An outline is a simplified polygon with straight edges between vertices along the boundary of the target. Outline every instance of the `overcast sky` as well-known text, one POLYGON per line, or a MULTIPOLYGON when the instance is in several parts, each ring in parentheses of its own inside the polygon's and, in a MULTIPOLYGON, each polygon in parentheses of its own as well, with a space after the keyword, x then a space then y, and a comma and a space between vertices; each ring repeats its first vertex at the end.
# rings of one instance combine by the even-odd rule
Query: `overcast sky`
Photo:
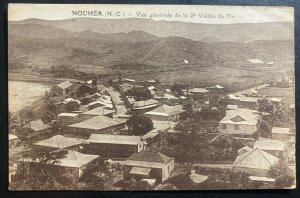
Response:
POLYGON ((36 18, 50 20, 57 20, 81 17, 85 16, 75 16, 73 10, 80 14, 78 11, 97 11, 95 16, 88 16, 95 18, 108 18, 112 19, 129 18, 150 18, 154 20, 179 21, 198 23, 208 23, 212 24, 223 23, 250 23, 273 22, 285 21, 286 22, 293 22, 294 14, 293 8, 289 7, 253 7, 231 6, 214 6, 192 5, 113 5, 109 4, 103 5, 81 4, 47 4, 49 5, 41 4, 10 4, 9 6, 8 17, 9 21, 16 21, 31 18, 36 18), (103 16, 110 11, 116 15, 111 17, 103 16), (147 14, 143 17, 137 16, 137 12, 147 14), (175 13, 179 14, 180 16, 176 18, 175 13), (166 16, 169 12, 173 16, 166 16), (157 14, 154 18, 153 14, 157 14), (101 10, 102 17, 100 14, 99 14, 101 10), (161 13, 165 16, 160 16, 161 13), (220 15, 224 18, 219 18, 220 15))

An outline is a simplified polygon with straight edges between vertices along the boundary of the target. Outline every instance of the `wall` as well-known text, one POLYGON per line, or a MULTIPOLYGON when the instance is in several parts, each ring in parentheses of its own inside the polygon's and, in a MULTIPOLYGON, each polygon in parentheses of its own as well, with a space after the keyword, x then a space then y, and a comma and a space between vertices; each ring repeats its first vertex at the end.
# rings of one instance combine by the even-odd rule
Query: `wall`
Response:
POLYGON ((257 126, 255 125, 239 125, 239 130, 236 130, 235 128, 235 124, 226 124, 226 129, 224 129, 222 128, 222 124, 220 123, 218 127, 218 131, 221 133, 228 134, 232 134, 249 135, 253 135, 254 131, 255 133, 257 129, 257 126))

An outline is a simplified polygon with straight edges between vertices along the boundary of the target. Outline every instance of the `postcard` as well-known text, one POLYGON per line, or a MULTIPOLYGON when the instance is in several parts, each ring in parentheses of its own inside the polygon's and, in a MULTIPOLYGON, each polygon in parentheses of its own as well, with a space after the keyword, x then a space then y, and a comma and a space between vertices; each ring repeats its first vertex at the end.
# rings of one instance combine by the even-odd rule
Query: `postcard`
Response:
POLYGON ((9 4, 8 15, 9 136, 9 189, 13 191, 50 190, 100 190, 111 191, 160 190, 291 189, 296 187, 295 160, 295 131, 294 24, 294 8, 288 7, 178 5, 63 4, 9 4))

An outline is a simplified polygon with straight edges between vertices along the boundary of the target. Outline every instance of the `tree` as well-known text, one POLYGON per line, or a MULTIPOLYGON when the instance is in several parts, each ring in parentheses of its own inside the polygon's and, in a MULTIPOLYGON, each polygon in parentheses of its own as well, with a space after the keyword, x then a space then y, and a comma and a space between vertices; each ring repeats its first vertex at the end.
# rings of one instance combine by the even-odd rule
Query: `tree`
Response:
POLYGON ((148 182, 140 180, 136 180, 132 178, 128 180, 124 180, 121 184, 122 191, 123 190, 151 190, 152 188, 152 187, 148 182))
POLYGON ((271 178, 275 178, 275 186, 279 188, 283 188, 290 187, 294 184, 295 180, 295 179, 294 175, 292 171, 283 161, 279 161, 278 163, 272 166, 271 167, 269 171, 269 175, 271 178))
POLYGON ((271 133, 271 126, 268 124, 269 123, 263 120, 261 120, 258 127, 258 131, 261 137, 268 138, 270 137, 271 133))
POLYGON ((180 83, 174 83, 170 88, 172 92, 174 92, 176 96, 181 96, 182 94, 182 90, 186 88, 186 86, 184 84, 180 83))
POLYGON ((274 109, 275 109, 273 103, 272 105, 271 101, 265 98, 261 99, 258 99, 258 109, 260 112, 273 113, 274 109))
POLYGON ((44 98, 43 111, 43 115, 42 113, 41 118, 43 122, 48 124, 52 122, 52 120, 55 120, 57 116, 58 112, 58 108, 50 98, 49 96, 48 98, 47 92, 44 98))
POLYGON ((18 121, 17 115, 16 117, 13 113, 9 112, 8 117, 9 130, 10 132, 15 129, 19 126, 20 126, 20 123, 18 121))
POLYGON ((147 100, 151 99, 151 93, 149 89, 145 87, 134 87, 130 89, 123 94, 126 96, 133 96, 136 101, 147 100))
POLYGON ((133 114, 126 122, 127 127, 128 125, 129 130, 133 135, 140 136, 144 135, 152 129, 153 129, 153 124, 152 120, 148 117, 144 115, 137 114, 133 114))
POLYGON ((179 174, 181 175, 177 175, 166 180, 164 183, 167 183, 175 186, 177 189, 182 190, 189 190, 194 188, 194 182, 190 179, 189 174, 179 174))
POLYGON ((75 111, 79 110, 80 106, 78 103, 79 102, 74 101, 70 101, 69 103, 68 101, 65 107, 66 111, 69 112, 75 111))
POLYGON ((28 108, 26 108, 22 109, 19 113, 19 116, 21 124, 21 126, 22 126, 33 120, 34 116, 34 114, 32 110, 28 108))
POLYGON ((172 184, 168 183, 163 183, 165 184, 160 184, 154 189, 157 190, 177 190, 176 186, 172 184))

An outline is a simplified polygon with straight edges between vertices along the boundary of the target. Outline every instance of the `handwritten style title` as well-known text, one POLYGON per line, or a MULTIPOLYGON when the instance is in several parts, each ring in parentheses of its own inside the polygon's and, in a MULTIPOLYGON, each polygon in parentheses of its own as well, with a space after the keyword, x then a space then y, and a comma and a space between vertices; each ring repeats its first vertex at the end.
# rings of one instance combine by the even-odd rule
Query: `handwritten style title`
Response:
POLYGON ((184 12, 180 13, 176 12, 173 13, 169 12, 165 13, 161 12, 153 12, 149 13, 141 12, 137 12, 131 13, 133 12, 116 11, 112 11, 92 10, 72 10, 71 12, 73 17, 105 17, 124 18, 128 17, 145 18, 149 18, 153 19, 156 18, 160 19, 169 18, 183 18, 188 19, 186 18, 194 19, 192 18, 207 19, 233 19, 234 17, 233 15, 229 14, 217 14, 213 13, 193 12, 184 12))

